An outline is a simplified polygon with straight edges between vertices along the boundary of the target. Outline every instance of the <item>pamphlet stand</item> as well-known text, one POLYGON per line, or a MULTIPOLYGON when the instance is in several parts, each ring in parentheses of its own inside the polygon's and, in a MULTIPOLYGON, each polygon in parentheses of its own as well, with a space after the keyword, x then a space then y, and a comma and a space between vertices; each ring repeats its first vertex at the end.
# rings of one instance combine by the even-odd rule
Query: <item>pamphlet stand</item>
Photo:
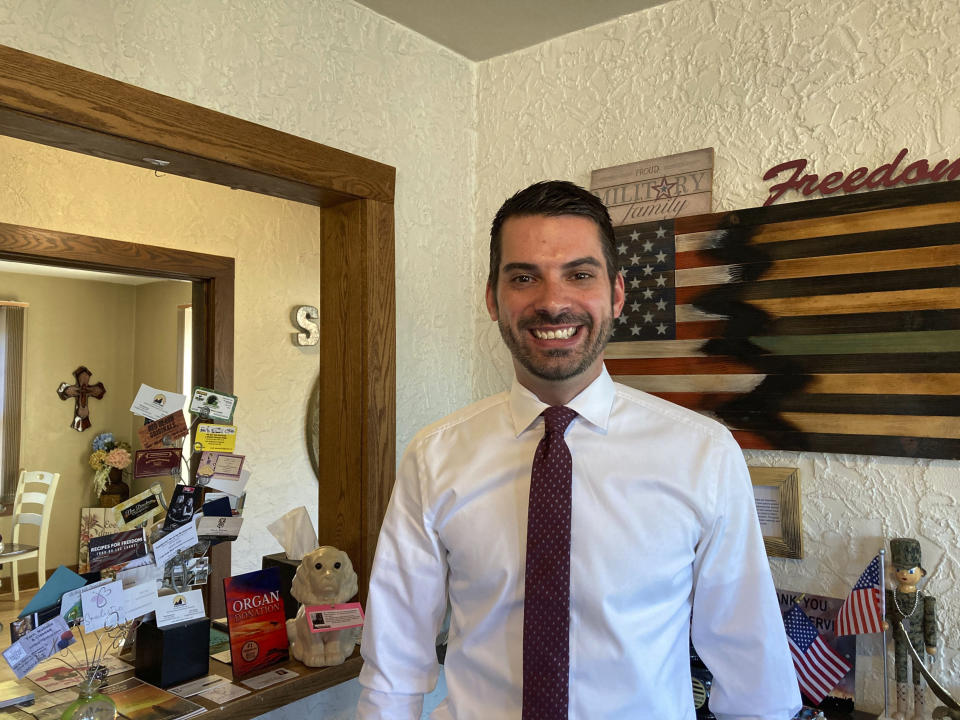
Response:
POLYGON ((209 674, 209 651, 210 619, 201 618, 158 629, 154 621, 143 622, 137 629, 135 675, 145 682, 164 688, 191 680, 209 674))

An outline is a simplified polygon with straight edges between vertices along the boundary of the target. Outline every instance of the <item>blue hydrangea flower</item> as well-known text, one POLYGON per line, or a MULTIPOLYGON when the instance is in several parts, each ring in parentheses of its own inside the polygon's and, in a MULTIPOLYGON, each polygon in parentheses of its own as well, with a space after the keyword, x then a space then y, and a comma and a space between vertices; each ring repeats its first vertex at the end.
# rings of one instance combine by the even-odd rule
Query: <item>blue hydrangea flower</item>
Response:
POLYGON ((95 451, 100 450, 107 450, 108 446, 112 445, 114 441, 114 437, 112 433, 108 432, 105 432, 95 436, 92 442, 92 446, 95 451))

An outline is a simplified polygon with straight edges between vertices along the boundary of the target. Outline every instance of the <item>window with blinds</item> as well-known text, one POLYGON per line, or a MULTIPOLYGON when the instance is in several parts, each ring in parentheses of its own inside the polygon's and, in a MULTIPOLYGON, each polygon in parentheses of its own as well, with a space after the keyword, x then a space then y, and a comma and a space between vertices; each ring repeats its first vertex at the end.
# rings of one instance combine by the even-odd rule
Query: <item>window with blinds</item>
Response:
POLYGON ((7 506, 13 503, 19 472, 19 458, 20 452, 23 370, 23 348, 25 304, 0 302, 0 504, 7 506))

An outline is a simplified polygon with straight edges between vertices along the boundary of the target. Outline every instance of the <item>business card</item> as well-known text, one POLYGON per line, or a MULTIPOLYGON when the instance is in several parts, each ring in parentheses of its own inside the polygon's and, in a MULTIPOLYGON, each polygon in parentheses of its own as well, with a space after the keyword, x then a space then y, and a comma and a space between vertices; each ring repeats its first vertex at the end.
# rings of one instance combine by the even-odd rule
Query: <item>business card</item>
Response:
POLYGON ((157 420, 170 414, 176 409, 182 409, 186 402, 186 395, 174 393, 157 389, 142 383, 131 406, 130 411, 149 420, 157 420))
POLYGON ((186 424, 183 411, 178 409, 172 413, 149 423, 139 428, 137 433, 144 448, 149 449, 159 448, 173 443, 189 434, 189 430, 186 424))
POLYGON ((155 477, 164 477, 179 474, 181 465, 181 448, 159 448, 158 449, 140 450, 135 453, 134 475, 136 478, 155 477))
POLYGON ((330 605, 313 605, 304 607, 304 612, 309 621, 309 628, 312 633, 320 633, 362 626, 364 621, 363 611, 359 602, 330 605))
POLYGON ((231 453, 213 452, 206 451, 201 453, 197 473, 198 477, 207 477, 218 476, 235 480, 239 480, 243 466, 245 456, 231 453))
POLYGON ((157 627, 163 627, 205 617, 205 612, 201 590, 191 590, 183 592, 158 597, 154 603, 157 627))
POLYGON ((114 519, 119 529, 124 530, 130 529, 151 521, 157 516, 163 513, 164 509, 162 503, 162 486, 156 481, 151 487, 125 501, 114 506, 114 519))
POLYGON ((153 550, 156 563, 158 567, 164 568, 169 560, 173 559, 179 551, 188 549, 198 544, 199 540, 194 522, 188 522, 177 529, 154 541, 153 550))
POLYGON ((213 538, 233 540, 238 536, 243 522, 243 518, 239 516, 224 517, 212 516, 203 516, 198 519, 197 526, 197 535, 201 538, 213 538))
POLYGON ((84 629, 85 633, 100 629, 108 625, 113 627, 125 622, 125 606, 121 581, 117 580, 103 585, 85 588, 81 592, 81 599, 84 629))
POLYGON ((223 683, 229 683, 228 679, 217 675, 209 675, 172 687, 167 690, 183 698, 203 693, 223 683))
POLYGON ((236 396, 226 393, 219 392, 201 387, 196 387, 191 398, 190 412, 210 419, 229 423, 232 419, 237 400, 236 396))
MULTIPOLYGON (((229 682, 221 684, 218 684, 207 690, 198 695, 218 705, 222 705, 237 698, 250 694, 250 690, 229 682)), ((229 662, 229 650, 226 652, 228 664, 229 662)))
POLYGON ((83 619, 81 599, 81 593, 86 590, 110 583, 111 579, 105 579, 65 592, 61 598, 61 610, 60 614, 68 624, 72 627, 83 623, 83 619))
POLYGON ((22 678, 35 667, 38 663, 74 643, 76 639, 61 616, 56 617, 25 634, 2 653, 18 679, 22 678))
POLYGON ((232 453, 235 447, 237 427, 233 425, 221 425, 209 423, 198 423, 195 439, 195 450, 202 451, 206 450, 217 452, 232 453))
POLYGON ((200 508, 204 490, 200 487, 178 484, 174 488, 163 526, 163 530, 171 530, 181 527, 192 520, 195 513, 200 508))
POLYGON ((203 478, 198 475, 198 482, 204 485, 207 489, 222 492, 235 497, 242 495, 251 476, 251 472, 245 468, 240 473, 240 477, 235 479, 227 476, 215 475, 208 478, 203 478))
POLYGON ((270 686, 293 678, 299 676, 299 673, 289 669, 283 668, 278 669, 240 681, 245 685, 255 690, 263 689, 270 686))

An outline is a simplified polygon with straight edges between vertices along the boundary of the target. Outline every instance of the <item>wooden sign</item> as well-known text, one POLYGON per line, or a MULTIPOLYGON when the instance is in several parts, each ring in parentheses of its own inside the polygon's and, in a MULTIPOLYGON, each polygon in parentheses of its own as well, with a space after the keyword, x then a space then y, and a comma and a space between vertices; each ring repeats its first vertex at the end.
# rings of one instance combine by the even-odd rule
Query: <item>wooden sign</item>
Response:
POLYGON ((712 208, 712 188, 714 153, 713 147, 593 171, 591 175, 591 192, 603 201, 607 207, 614 226, 618 226, 711 212, 712 208))
POLYGON ((626 282, 626 303, 606 353, 608 370, 622 382, 717 418, 730 428, 742 447, 929 458, 960 459, 960 181, 955 181, 616 228, 617 251, 626 282))

